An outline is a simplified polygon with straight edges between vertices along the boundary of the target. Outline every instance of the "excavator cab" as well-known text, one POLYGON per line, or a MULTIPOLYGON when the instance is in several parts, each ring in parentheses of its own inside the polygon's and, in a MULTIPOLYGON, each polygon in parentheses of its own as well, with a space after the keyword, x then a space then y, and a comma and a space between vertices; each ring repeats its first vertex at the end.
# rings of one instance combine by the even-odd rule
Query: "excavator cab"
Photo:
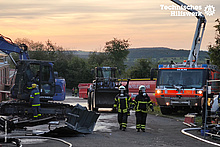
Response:
POLYGON ((31 87, 32 83, 36 83, 40 92, 40 96, 41 100, 53 100, 53 97, 55 93, 55 79, 53 70, 53 66, 52 62, 43 61, 31 60, 20 60, 17 64, 17 72, 15 80, 15 84, 11 90, 12 98, 19 99, 27 101, 29 101, 29 95, 32 89, 31 87))

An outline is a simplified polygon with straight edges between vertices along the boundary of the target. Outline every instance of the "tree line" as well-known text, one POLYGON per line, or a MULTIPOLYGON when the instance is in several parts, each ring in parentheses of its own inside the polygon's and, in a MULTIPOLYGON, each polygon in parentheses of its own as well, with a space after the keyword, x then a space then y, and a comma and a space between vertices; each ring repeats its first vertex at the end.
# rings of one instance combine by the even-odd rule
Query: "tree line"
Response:
MULTIPOLYGON (((129 39, 120 39, 114 38, 111 40, 106 42, 104 48, 104 52, 90 52, 88 59, 80 58, 72 52, 66 52, 62 47, 57 45, 48 39, 44 44, 40 42, 35 42, 26 38, 22 39, 19 38, 14 41, 18 45, 23 43, 28 46, 29 55, 31 59, 51 61, 54 61, 54 71, 57 71, 60 77, 66 78, 67 88, 77 87, 79 83, 89 83, 93 81, 93 76, 91 73, 91 69, 94 69, 96 67, 107 66, 116 67, 121 70, 121 78, 143 78, 150 77, 150 71, 152 68, 156 68, 158 63, 152 63, 150 59, 145 59, 141 58, 136 60, 134 65, 128 68, 126 66, 124 63, 129 53, 128 47, 131 45, 129 39)), ((208 45, 208 53, 210 58, 210 62, 220 67, 220 21, 218 18, 216 21, 218 24, 213 27, 216 29, 216 40, 214 45, 208 45)), ((13 53, 13 57, 18 60, 18 55, 13 53)))
MULTIPOLYGON (((81 58, 77 56, 72 52, 67 52, 63 47, 59 46, 52 42, 53 41, 48 40, 44 43, 39 42, 35 42, 32 40, 25 38, 21 39, 19 38, 14 41, 17 45, 24 44, 28 45, 28 52, 31 60, 32 59, 50 61, 54 61, 54 71, 57 71, 59 76, 65 78, 67 84, 67 88, 77 87, 79 83, 91 83, 94 77, 91 73, 91 69, 93 69, 96 67, 106 66, 117 67, 121 72, 121 77, 126 78, 131 78, 129 77, 136 78, 149 77, 149 71, 151 67, 151 62, 146 59, 138 59, 137 63, 133 66, 127 69, 124 63, 129 53, 128 49, 130 45, 129 39, 120 39, 114 38, 111 40, 106 42, 104 48, 104 52, 90 52, 90 53, 87 59, 81 58), (132 75, 135 73, 135 76, 132 75)), ((19 60, 18 54, 14 53, 12 55, 15 60, 19 60)))

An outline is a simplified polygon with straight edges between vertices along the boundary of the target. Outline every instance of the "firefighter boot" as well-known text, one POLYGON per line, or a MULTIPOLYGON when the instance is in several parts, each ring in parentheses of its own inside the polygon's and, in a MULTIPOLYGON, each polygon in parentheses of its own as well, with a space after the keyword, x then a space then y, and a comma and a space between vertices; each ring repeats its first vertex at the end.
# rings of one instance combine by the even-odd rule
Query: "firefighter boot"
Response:
POLYGON ((141 132, 140 131, 139 127, 138 129, 136 129, 137 132, 141 132))
POLYGON ((124 127, 123 126, 122 131, 125 131, 127 129, 124 127))

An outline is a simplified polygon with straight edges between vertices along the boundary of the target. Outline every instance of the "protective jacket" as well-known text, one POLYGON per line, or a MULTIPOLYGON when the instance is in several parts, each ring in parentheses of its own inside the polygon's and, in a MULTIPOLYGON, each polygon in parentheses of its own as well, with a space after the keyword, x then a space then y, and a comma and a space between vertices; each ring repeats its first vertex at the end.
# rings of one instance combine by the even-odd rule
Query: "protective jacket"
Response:
POLYGON ((125 113, 129 112, 129 109, 132 102, 131 98, 128 94, 124 94, 124 96, 120 96, 120 94, 119 94, 117 95, 116 95, 115 99, 114 108, 118 108, 118 112, 121 113, 125 113))
POLYGON ((150 98, 146 93, 146 96, 144 96, 140 94, 138 95, 137 95, 134 101, 133 100, 135 106, 135 110, 136 112, 140 112, 147 113, 149 108, 153 108, 153 104, 150 99, 150 98))
POLYGON ((34 106, 40 106, 40 93, 38 89, 39 88, 34 88, 31 92, 30 97, 30 101, 33 107, 34 106))

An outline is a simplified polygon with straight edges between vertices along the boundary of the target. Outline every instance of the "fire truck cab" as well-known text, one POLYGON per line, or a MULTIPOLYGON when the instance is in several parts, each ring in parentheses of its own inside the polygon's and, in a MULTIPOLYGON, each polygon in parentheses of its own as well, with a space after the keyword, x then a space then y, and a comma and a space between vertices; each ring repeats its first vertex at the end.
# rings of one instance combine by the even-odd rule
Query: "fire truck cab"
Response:
MULTIPOLYGON (((168 65, 159 65, 158 68, 158 76, 156 86, 155 96, 158 103, 161 109, 162 114, 167 114, 182 109, 193 109, 197 111, 200 111, 201 106, 200 97, 202 96, 203 92, 203 87, 206 83, 206 80, 217 79, 219 79, 220 76, 219 71, 218 72, 216 66, 206 64, 202 64, 195 66, 189 66, 182 64, 183 65, 177 64, 172 64, 168 65)), ((216 86, 212 85, 214 91, 216 86)))

